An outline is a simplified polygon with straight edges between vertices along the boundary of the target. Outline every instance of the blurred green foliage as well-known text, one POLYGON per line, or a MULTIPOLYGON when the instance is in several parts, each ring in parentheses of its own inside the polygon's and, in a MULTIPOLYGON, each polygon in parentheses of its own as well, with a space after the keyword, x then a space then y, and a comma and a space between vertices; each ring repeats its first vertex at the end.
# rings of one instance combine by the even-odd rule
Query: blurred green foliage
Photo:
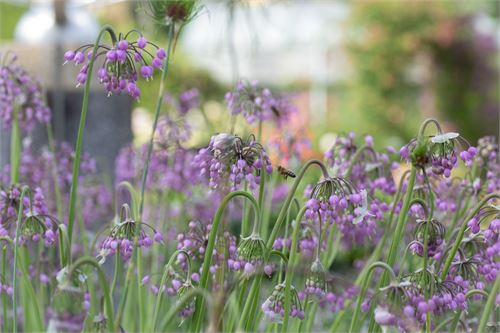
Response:
POLYGON ((388 133, 407 139, 413 136, 422 118, 432 116, 452 123, 471 139, 476 139, 483 134, 495 134, 499 118, 487 120, 494 126, 481 126, 486 119, 479 116, 483 109, 491 118, 498 117, 498 98, 496 89, 498 84, 498 68, 494 66, 485 67, 484 63, 494 61, 497 54, 496 47, 475 44, 478 38, 473 32, 471 14, 479 9, 488 10, 495 16, 495 7, 447 2, 406 1, 402 2, 379 1, 375 2, 355 2, 352 6, 352 13, 347 26, 346 47, 356 75, 347 90, 349 115, 366 125, 368 131, 378 136, 388 133), (488 76, 489 80, 480 90, 474 80, 479 76, 488 76), (480 48, 489 47, 488 52, 480 48), (450 24, 454 30, 450 32, 450 24))
POLYGON ((0 1, 0 40, 9 40, 13 38, 14 34, 15 27, 20 18, 27 8, 27 5, 23 4, 14 4, 0 1))

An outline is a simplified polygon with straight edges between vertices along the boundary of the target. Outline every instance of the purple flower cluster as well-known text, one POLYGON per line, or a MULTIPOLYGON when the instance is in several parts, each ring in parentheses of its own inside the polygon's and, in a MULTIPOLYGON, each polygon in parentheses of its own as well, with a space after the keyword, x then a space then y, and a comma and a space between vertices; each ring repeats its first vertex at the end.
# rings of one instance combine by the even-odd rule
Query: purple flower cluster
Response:
POLYGON ((132 41, 130 37, 133 33, 132 31, 124 35, 120 34, 117 40, 113 35, 113 45, 97 45, 96 54, 93 55, 94 45, 86 45, 81 47, 74 51, 72 50, 67 51, 64 55, 66 62, 73 62, 77 65, 82 65, 77 78, 78 85, 83 85, 87 80, 89 64, 93 57, 96 59, 104 58, 97 72, 97 76, 100 82, 105 88, 108 94, 119 94, 124 91, 137 100, 140 96, 140 90, 136 84, 139 74, 147 80, 152 79, 155 71, 162 69, 165 59, 167 55, 164 49, 156 46, 141 35, 138 39, 132 41))
POLYGON ((208 185, 215 190, 229 190, 233 191, 242 188, 247 183, 249 190, 256 190, 260 184, 261 172, 263 170, 268 173, 272 173, 272 167, 271 162, 264 149, 260 144, 256 142, 252 135, 246 141, 234 135, 225 133, 221 133, 212 137, 208 147, 200 150, 193 160, 193 164, 199 171, 200 176, 208 180, 208 185))
POLYGON ((451 172, 458 164, 458 154, 467 165, 471 165, 473 159, 476 154, 476 149, 471 147, 458 153, 458 146, 469 146, 468 142, 457 133, 453 132, 448 133, 440 134, 421 140, 413 139, 406 145, 401 148, 400 153, 401 157, 423 170, 430 169, 434 175, 443 175, 447 178, 451 176, 451 172))
MULTIPOLYGON (((37 242, 42 238, 46 246, 54 245, 57 240, 57 220, 50 215, 41 188, 36 188, 31 196, 25 196, 23 200, 23 211, 21 223, 20 243, 25 244, 29 241, 37 242)), ((13 185, 8 189, 0 189, 0 235, 9 237, 15 240, 15 232, 21 200, 21 194, 22 188, 18 185, 13 185)))
MULTIPOLYGON (((22 152, 20 168, 20 181, 25 184, 33 188, 38 186, 47 197, 46 202, 49 212, 55 212, 57 208, 55 190, 56 192, 56 186, 62 195, 63 207, 66 208, 71 187, 72 173, 74 154, 72 147, 69 143, 63 142, 55 144, 55 151, 46 146, 37 151, 33 149, 29 141, 25 141, 22 152), (58 179, 53 179, 55 174, 58 179)), ((102 181, 98 172, 96 161, 88 153, 84 153, 81 159, 79 193, 81 200, 83 219, 86 225, 94 225, 103 221, 109 220, 112 216, 112 193, 102 181)), ((7 182, 9 172, 9 165, 3 171, 2 178, 7 182)))
POLYGON ((199 93, 198 89, 194 88, 187 90, 180 93, 177 99, 173 96, 168 94, 164 96, 164 100, 171 105, 177 110, 180 115, 184 116, 190 111, 194 109, 198 109, 201 105, 199 93))
POLYGON ((132 254, 137 234, 137 246, 141 248, 150 248, 153 244, 153 240, 162 244, 164 239, 161 233, 144 223, 135 222, 127 217, 125 220, 120 222, 113 227, 107 237, 102 242, 100 248, 99 256, 103 262, 108 255, 113 255, 119 252, 124 260, 129 260, 132 254), (153 234, 153 239, 147 234, 145 227, 149 228, 153 234))
POLYGON ((231 114, 235 115, 242 114, 249 124, 255 123, 257 121, 261 122, 268 121, 274 122, 276 126, 281 127, 287 123, 292 114, 296 112, 296 109, 287 96, 274 96, 269 89, 260 87, 259 83, 256 81, 249 82, 241 79, 237 84, 234 91, 226 93, 225 99, 231 114))
POLYGON ((49 122, 51 115, 50 109, 46 105, 44 94, 41 86, 38 81, 16 62, 17 56, 11 52, 7 52, 2 56, 0 53, 0 118, 3 122, 4 128, 10 128, 15 116, 21 129, 27 132, 31 131, 37 123, 45 124, 49 122))

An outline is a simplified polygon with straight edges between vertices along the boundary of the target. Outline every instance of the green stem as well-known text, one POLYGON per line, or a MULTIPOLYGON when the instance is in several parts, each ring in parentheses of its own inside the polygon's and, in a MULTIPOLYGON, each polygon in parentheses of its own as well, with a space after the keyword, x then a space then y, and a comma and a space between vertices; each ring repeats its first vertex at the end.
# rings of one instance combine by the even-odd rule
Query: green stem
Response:
POLYGON ((82 151, 84 130, 85 126, 88 108, 88 102, 93 66, 97 56, 97 52, 101 38, 102 38, 105 32, 109 33, 114 42, 115 38, 116 40, 114 32, 109 26, 104 26, 100 31, 94 45, 91 58, 89 61, 87 69, 87 76, 85 84, 84 94, 82 104, 82 108, 79 125, 75 149, 75 155, 73 163, 72 181, 70 193, 68 219, 68 233, 70 249, 69 248, 68 264, 71 263, 71 251, 72 239, 76 209, 76 201, 78 193, 78 186, 80 166, 82 151))
POLYGON ((328 172, 326 168, 322 162, 318 160, 309 160, 302 168, 298 174, 282 207, 279 214, 270 236, 267 242, 267 247, 271 248, 276 238, 280 228, 285 218, 290 204, 300 183, 309 167, 316 165, 321 168, 323 176, 325 178, 329 177, 328 172))
POLYGON ((495 198, 498 199, 500 198, 500 193, 496 192, 488 195, 483 198, 475 207, 469 214, 465 219, 460 228, 452 248, 448 254, 441 273, 441 278, 443 281, 446 277, 451 266, 453 260, 457 252, 466 230, 467 230, 467 224, 480 210, 488 201, 495 198))
MULTIPOLYGON (((403 204, 401 211, 399 213, 395 231, 393 235, 387 259, 386 263, 391 267, 393 266, 397 258, 398 251, 400 243, 403 237, 403 233, 405 229, 408 215, 409 208, 412 201, 413 189, 415 184, 417 168, 412 166, 408 182, 408 184, 403 204)), ((377 288, 379 288, 384 285, 388 284, 388 277, 385 270, 378 283, 377 288)), ((370 310, 370 320, 368 329, 371 333, 373 330, 375 323, 373 316, 373 304, 370 310)), ((397 205, 396 201, 394 204, 397 205)))
POLYGON ((371 275, 376 268, 383 268, 385 272, 391 275, 392 280, 396 278, 396 277, 391 267, 385 263, 378 261, 370 265, 363 279, 362 287, 359 295, 357 301, 354 313, 350 324, 349 333, 359 331, 358 327, 362 320, 359 320, 359 316, 361 311, 361 305, 365 297, 366 292, 371 275))
MULTIPOLYGON (((3 326, 4 332, 8 332, 8 323, 7 316, 8 310, 7 297, 6 293, 2 293, 2 297, 3 317, 3 326)), ((5 281, 1 281, 2 283, 6 283, 7 263, 7 247, 5 244, 2 248, 2 276, 4 280, 5 281)))
MULTIPOLYGON (((412 167, 408 182, 408 184, 402 209, 399 214, 394 235, 391 242, 390 249, 388 254, 387 263, 389 266, 393 266, 397 258, 398 249, 402 238, 402 234, 405 229, 407 218, 407 214, 411 204, 412 200, 412 194, 415 182, 416 176, 416 168, 412 167)), ((383 285, 387 283, 387 275, 385 271, 381 280, 383 285)))
POLYGON ((285 286, 284 315, 282 328, 281 332, 287 332, 291 306, 291 283, 293 278, 293 274, 297 252, 297 247, 301 222, 304 215, 308 207, 303 207, 299 212, 295 220, 295 224, 293 229, 292 240, 287 271, 285 277, 285 286))
POLYGON ((158 94, 156 103, 155 114, 152 131, 151 137, 148 146, 147 156, 146 158, 144 170, 142 176, 140 197, 139 208, 139 219, 141 221, 144 204, 144 199, 146 182, 153 148, 154 141, 154 137, 156 130, 162 103, 163 102, 165 86, 165 79, 168 72, 170 60, 171 53, 171 49, 174 41, 174 24, 171 24, 169 30, 168 40, 167 57, 163 65, 162 72, 158 94))
POLYGON ((120 270, 120 256, 119 254, 120 248, 119 244, 118 246, 115 253, 115 261, 113 278, 110 291, 111 295, 112 297, 117 283, 118 277, 118 273, 120 270))
POLYGON ((99 264, 95 258, 86 256, 78 259, 72 266, 69 272, 69 276, 72 276, 73 272, 81 266, 85 265, 89 265, 94 267, 97 271, 100 284, 103 290, 104 297, 105 303, 105 311, 107 318, 107 323, 109 332, 115 332, 115 328, 113 318, 113 307, 111 295, 109 285, 105 274, 102 268, 99 264))
POLYGON ((17 107, 14 105, 13 111, 13 115, 11 132, 10 153, 11 180, 11 184, 15 184, 19 182, 20 170, 21 148, 21 136, 20 131, 17 111, 17 107))
MULTIPOLYGON (((209 274, 209 269, 211 264, 214 247, 220 222, 224 211, 229 202, 234 198, 239 196, 247 198, 253 206, 255 219, 256 219, 260 216, 258 204, 253 196, 247 192, 243 191, 234 191, 236 192, 229 193, 222 201, 215 215, 209 237, 202 268, 202 273, 200 279, 199 287, 204 290, 207 290, 209 274)), ((192 331, 196 332, 200 332, 203 316, 201 310, 203 306, 203 298, 197 298, 193 320, 192 331)))
POLYGON ((496 298, 500 291, 500 274, 497 274, 497 276, 495 282, 491 291, 490 292, 485 305, 484 308, 479 324, 477 332, 486 332, 486 327, 490 313, 494 309, 495 305, 496 298))

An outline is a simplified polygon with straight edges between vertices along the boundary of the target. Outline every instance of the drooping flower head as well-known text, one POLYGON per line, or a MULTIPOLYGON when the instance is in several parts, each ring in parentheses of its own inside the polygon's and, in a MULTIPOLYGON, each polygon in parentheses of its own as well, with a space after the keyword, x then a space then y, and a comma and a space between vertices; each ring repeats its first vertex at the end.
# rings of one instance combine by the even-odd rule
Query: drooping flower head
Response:
POLYGON ((325 297, 327 292, 328 292, 326 280, 326 272, 320 260, 316 259, 312 264, 306 280, 304 292, 315 297, 320 300, 325 297))
POLYGON ((143 35, 133 30, 124 35, 120 33, 117 38, 114 32, 110 31, 112 41, 112 45, 102 44, 98 45, 96 54, 92 55, 94 45, 85 45, 75 50, 70 50, 65 53, 64 57, 67 62, 73 62, 77 65, 82 65, 77 78, 78 85, 82 85, 87 81, 89 63, 94 55, 96 63, 95 69, 98 64, 97 76, 99 81, 105 88, 109 95, 124 92, 137 99, 140 97, 140 91, 136 84, 139 75, 148 80, 153 78, 155 71, 162 69, 164 60, 167 56, 165 50, 148 41, 143 35), (137 34, 139 34, 138 39, 133 39, 137 34))
MULTIPOLYGON (((261 307, 262 310, 266 319, 272 322, 278 323, 282 322, 284 316, 285 290, 285 283, 280 283, 274 287, 272 294, 265 300, 261 307)), ((290 311, 290 316, 295 317, 302 320, 304 319, 304 313, 295 287, 291 286, 290 290, 291 294, 290 311)))
POLYGON ((226 94, 225 99, 231 114, 235 115, 242 114, 245 119, 251 124, 257 121, 273 121, 279 127, 286 123, 291 115, 297 111, 295 107, 286 96, 281 96, 277 97, 273 95, 269 89, 261 87, 257 81, 248 82, 244 80, 240 80, 233 91, 226 94))
POLYGON ((147 248, 151 247, 154 241, 161 243, 163 242, 163 235, 147 224, 142 222, 135 222, 130 216, 128 205, 124 204, 122 210, 120 220, 117 224, 113 226, 110 232, 101 245, 99 256, 103 262, 108 255, 120 253, 125 260, 128 260, 132 254, 135 240, 137 242, 137 246, 147 248), (150 236, 151 232, 153 235, 153 240, 150 236))
POLYGON ((448 133, 440 133, 434 136, 425 137, 421 140, 413 139, 406 145, 401 148, 400 153, 401 157, 410 162, 415 166, 422 170, 430 169, 434 175, 443 175, 446 177, 450 177, 452 169, 457 165, 459 155, 466 165, 470 165, 470 161, 476 156, 476 149, 469 144, 466 140, 457 133, 453 132, 448 133), (458 150, 461 146, 461 151, 458 150))
POLYGON ((193 160, 194 165, 200 170, 200 175, 208 180, 209 186, 213 189, 224 189, 229 188, 232 190, 240 189, 246 182, 251 190, 256 189, 260 182, 261 172, 262 167, 268 173, 272 173, 272 166, 270 160, 262 146, 256 142, 254 136, 250 136, 246 141, 237 136, 225 133, 221 133, 212 137, 208 147, 200 150, 193 160))
POLYGON ((151 17, 158 25, 167 26, 174 24, 181 27, 194 18, 198 13, 200 9, 196 0, 152 0, 150 1, 145 1, 143 7, 147 15, 151 17))
POLYGON ((57 273, 57 287, 51 299, 51 305, 48 312, 49 316, 49 330, 61 332, 75 332, 83 329, 83 322, 87 314, 90 307, 90 295, 87 291, 87 278, 84 273, 79 270, 71 271, 70 267, 64 267, 57 273))
POLYGON ((421 219, 423 220, 418 220, 414 232, 414 236, 415 240, 410 244, 410 248, 414 254, 419 256, 423 256, 424 244, 425 240, 427 243, 427 255, 430 257, 435 257, 435 259, 439 259, 439 257, 444 249, 444 238, 446 230, 443 224, 435 219, 427 220, 429 219, 421 219))
POLYGON ((31 131, 37 123, 47 124, 50 121, 51 113, 44 99, 44 95, 40 83, 16 62, 17 57, 13 52, 8 52, 4 54, 0 54, 0 119, 2 120, 4 128, 10 128, 14 117, 18 120, 20 128, 27 132, 31 131))
MULTIPOLYGON (((242 238, 237 250, 238 260, 239 264, 237 267, 244 270, 244 274, 251 275, 259 267, 265 262, 266 250, 266 246, 262 238, 256 233, 252 233, 249 237, 242 238)), ((232 267, 234 270, 235 268, 234 261, 232 267)))

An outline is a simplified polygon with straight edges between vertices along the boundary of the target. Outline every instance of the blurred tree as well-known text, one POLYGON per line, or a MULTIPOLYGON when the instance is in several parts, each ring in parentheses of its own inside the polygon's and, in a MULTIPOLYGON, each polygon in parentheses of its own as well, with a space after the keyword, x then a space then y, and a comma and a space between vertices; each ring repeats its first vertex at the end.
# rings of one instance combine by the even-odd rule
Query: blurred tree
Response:
MULTIPOLYGON (((474 31, 472 10, 478 12, 478 7, 460 6, 456 3, 436 2, 406 1, 402 2, 354 2, 347 30, 346 44, 355 73, 350 92, 351 107, 364 115, 363 119, 369 122, 374 132, 390 132, 407 139, 412 136, 422 117, 433 116, 451 122, 473 140, 481 135, 494 133, 498 123, 497 68, 492 65, 493 57, 498 51, 493 36, 480 36, 474 31), (482 126, 485 121, 491 122, 491 126, 482 126)), ((486 9, 493 10, 495 6, 486 9)))

